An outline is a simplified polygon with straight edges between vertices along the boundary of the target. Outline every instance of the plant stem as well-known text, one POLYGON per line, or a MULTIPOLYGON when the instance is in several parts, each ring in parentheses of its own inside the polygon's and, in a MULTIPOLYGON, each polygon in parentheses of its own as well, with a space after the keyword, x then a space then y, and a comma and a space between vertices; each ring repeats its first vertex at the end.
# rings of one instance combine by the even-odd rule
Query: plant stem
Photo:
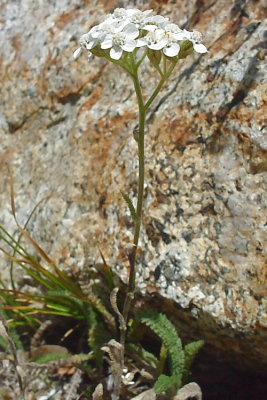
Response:
MULTIPOLYGON (((172 62, 172 63, 169 69, 162 77, 158 85, 149 99, 145 104, 145 111, 147 111, 147 110, 156 97, 160 91, 165 82, 169 77, 171 73, 176 65, 176 62, 172 62)), ((164 68, 165 70, 165 65, 164 68)))
POLYGON ((138 141, 138 153, 139 167, 138 190, 138 195, 136 211, 136 217, 134 233, 134 240, 132 253, 130 257, 130 267, 129 288, 132 293, 135 288, 135 267, 137 250, 139 239, 141 223, 143 201, 144 183, 145 168, 144 145, 144 138, 145 120, 146 112, 144 106, 142 95, 138 78, 134 82, 137 96, 138 100, 139 112, 139 118, 138 141))
MULTIPOLYGON (((139 175, 138 180, 138 196, 137 201, 134 234, 133 248, 129 257, 130 269, 129 279, 126 296, 124 302, 122 315, 124 322, 120 327, 121 360, 121 368, 123 369, 124 365, 125 343, 129 311, 134 297, 136 273, 136 259, 141 225, 144 189, 145 165, 144 145, 145 123, 146 113, 149 107, 170 75, 176 64, 174 61, 166 72, 166 61, 164 65, 165 73, 162 77, 158 85, 149 99, 146 103, 144 103, 137 71, 140 64, 139 63, 135 64, 133 54, 130 55, 133 67, 131 71, 127 71, 132 77, 138 102, 139 114, 138 138, 136 139, 138 146, 139 175)), ((121 382, 118 382, 116 386, 116 399, 119 399, 120 387, 121 382)))
POLYGON ((136 257, 139 239, 141 223, 142 213, 143 200, 144 184, 145 168, 144 145, 144 141, 145 119, 146 114, 138 76, 136 70, 136 74, 133 80, 136 93, 138 101, 139 113, 139 118, 138 141, 137 139, 138 147, 139 170, 138 187, 138 196, 136 210, 136 215, 134 233, 134 237, 133 248, 131 253, 129 257, 130 263, 130 268, 129 281, 125 300, 122 313, 125 323, 124 329, 121 329, 120 342, 123 348, 123 359, 124 357, 125 337, 129 311, 133 299, 135 287, 136 270, 135 266, 136 262, 136 257))
MULTIPOLYGON (((143 98, 137 73, 137 67, 134 76, 132 76, 137 97, 139 110, 139 120, 138 137, 137 141, 138 145, 139 174, 138 181, 138 195, 136 211, 133 248, 129 257, 130 265, 130 269, 129 280, 122 314, 124 323, 120 327, 121 360, 121 370, 124 366, 125 342, 127 329, 128 317, 131 304, 134 297, 136 270, 136 257, 139 239, 141 224, 143 200, 144 184, 145 169, 144 146, 144 139, 145 121, 146 111, 144 105, 143 98)), ((121 381, 116 389, 120 392, 121 381)), ((119 400, 119 393, 117 397, 119 400)))

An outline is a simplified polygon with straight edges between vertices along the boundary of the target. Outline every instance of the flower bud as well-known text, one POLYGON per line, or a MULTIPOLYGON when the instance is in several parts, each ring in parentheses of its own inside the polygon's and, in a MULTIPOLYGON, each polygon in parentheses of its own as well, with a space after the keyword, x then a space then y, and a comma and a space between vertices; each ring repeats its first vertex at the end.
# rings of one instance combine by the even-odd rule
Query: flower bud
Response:
POLYGON ((193 47, 193 43, 189 40, 185 40, 180 46, 180 50, 178 54, 179 59, 181 59, 185 58, 192 53, 194 49, 193 47))
POLYGON ((155 68, 158 69, 161 60, 162 54, 162 53, 163 52, 159 51, 148 49, 147 55, 150 61, 155 68))

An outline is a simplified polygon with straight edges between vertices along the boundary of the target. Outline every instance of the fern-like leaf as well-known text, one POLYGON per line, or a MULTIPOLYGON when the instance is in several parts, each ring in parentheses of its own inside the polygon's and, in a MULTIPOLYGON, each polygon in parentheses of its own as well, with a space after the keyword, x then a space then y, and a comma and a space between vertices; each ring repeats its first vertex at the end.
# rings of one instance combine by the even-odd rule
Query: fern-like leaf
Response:
POLYGON ((70 354, 66 353, 67 354, 59 353, 46 353, 48 354, 43 354, 39 357, 30 360, 33 362, 40 364, 44 364, 48 363, 52 361, 56 361, 62 359, 66 359, 70 358, 70 354))
POLYGON ((104 323, 99 322, 97 323, 96 323, 89 329, 88 334, 88 343, 91 349, 94 356, 94 360, 96 364, 99 374, 101 375, 103 361, 102 358, 103 354, 100 347, 110 339, 110 335, 109 332, 104 325, 104 323))
POLYGON ((171 374, 176 376, 178 380, 182 379, 184 367, 184 354, 181 341, 178 335, 174 326, 167 318, 164 314, 150 312, 145 314, 141 318, 141 322, 145 323, 148 326, 160 337, 168 352, 170 360, 171 374))
POLYGON ((181 383, 181 378, 175 375, 169 376, 163 374, 161 375, 160 375, 154 386, 154 389, 156 393, 160 393, 168 391, 168 389, 169 389, 174 386, 176 387, 180 387, 181 383))
POLYGON ((121 193, 123 197, 123 198, 127 204, 133 220, 136 220, 137 216, 136 215, 135 209, 131 200, 125 193, 121 192, 121 193))
POLYGON ((193 362, 196 355, 200 349, 204 344, 204 342, 203 340, 199 340, 187 344, 184 348, 184 355, 185 357, 184 364, 183 383, 185 383, 190 373, 191 366, 193 362))

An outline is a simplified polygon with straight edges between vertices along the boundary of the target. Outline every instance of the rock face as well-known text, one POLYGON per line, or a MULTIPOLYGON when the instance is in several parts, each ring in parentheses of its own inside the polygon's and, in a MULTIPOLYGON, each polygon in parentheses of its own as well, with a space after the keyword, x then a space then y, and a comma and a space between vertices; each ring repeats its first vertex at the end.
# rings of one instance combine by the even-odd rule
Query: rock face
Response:
MULTIPOLYGON (((146 182, 143 223, 138 261, 138 292, 147 298, 170 299, 180 318, 172 318, 179 327, 179 320, 188 321, 183 326, 185 336, 192 333, 205 339, 210 348, 245 368, 257 369, 267 364, 266 346, 267 308, 266 292, 267 174, 266 94, 267 90, 265 53, 267 25, 264 19, 265 1, 195 1, 187 0, 182 2, 158 1, 144 2, 144 8, 152 8, 183 28, 199 30, 210 53, 203 55, 195 54, 180 63, 150 110, 146 140, 146 182)), ((0 112, 0 221, 12 234, 15 230, 10 204, 8 164, 13 169, 18 220, 23 224, 38 201, 50 195, 49 200, 39 206, 29 225, 30 232, 62 268, 78 273, 99 259, 98 245, 110 265, 124 281, 128 273, 127 246, 132 240, 132 223, 120 190, 136 200, 137 188, 137 149, 132 133, 137 121, 137 107, 132 82, 117 66, 95 57, 89 64, 84 55, 75 62, 72 57, 80 36, 102 20, 104 15, 125 3, 135 6, 134 2, 70 0, 39 1, 27 0, 20 2, 9 0, 0 4, 0 65, 1 85, 0 112)), ((154 69, 146 65, 141 74, 142 89, 148 96, 159 80, 154 69)), ((7 280, 8 272, 4 269, 1 273, 1 279, 7 280)))

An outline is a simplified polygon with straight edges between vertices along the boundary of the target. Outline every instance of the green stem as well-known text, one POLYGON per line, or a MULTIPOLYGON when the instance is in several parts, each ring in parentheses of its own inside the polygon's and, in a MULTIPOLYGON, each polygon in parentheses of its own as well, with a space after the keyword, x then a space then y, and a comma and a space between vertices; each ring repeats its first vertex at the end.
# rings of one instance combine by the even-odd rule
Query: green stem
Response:
POLYGON ((123 347, 123 354, 124 356, 125 339, 129 310, 134 296, 136 273, 136 259, 141 226, 142 212, 144 187, 145 165, 144 144, 145 122, 146 114, 147 110, 159 92, 163 85, 170 75, 176 64, 176 62, 172 62, 171 66, 164 75, 148 101, 144 104, 143 98, 138 76, 137 67, 134 60, 134 55, 130 55, 133 67, 131 75, 133 80, 138 102, 139 114, 139 125, 137 142, 138 146, 139 173, 138 182, 138 194, 136 210, 136 215, 134 231, 134 239, 132 252, 129 257, 130 265, 130 269, 129 280, 126 297, 124 303, 122 314, 126 325, 121 329, 120 342, 123 347))
MULTIPOLYGON (((125 343, 128 319, 129 311, 134 297, 136 273, 136 259, 141 225, 144 189, 145 165, 144 145, 145 125, 146 112, 151 104, 170 75, 176 64, 176 62, 172 62, 170 68, 165 73, 148 101, 144 105, 144 102, 138 76, 138 68, 140 63, 135 64, 134 56, 131 52, 129 56, 133 67, 127 71, 132 77, 138 102, 139 114, 139 123, 138 136, 136 139, 138 146, 139 173, 138 182, 138 193, 135 222, 133 248, 129 257, 130 265, 130 270, 129 279, 126 296, 124 302, 122 315, 124 322, 120 327, 121 360, 121 369, 124 365, 125 343)), ((121 381, 116 384, 116 399, 119 399, 121 382, 121 381)), ((164 68, 166 69, 167 60, 165 60, 164 68)))
POLYGON ((145 112, 140 86, 138 79, 134 81, 136 93, 137 94, 139 109, 139 117, 138 144, 139 173, 138 186, 138 195, 136 211, 136 220, 135 222, 133 250, 130 259, 130 266, 129 289, 132 293, 135 288, 135 267, 137 250, 139 239, 141 223, 142 211, 143 200, 144 184, 145 166, 144 147, 144 136, 145 122, 146 110, 145 112))
MULTIPOLYGON (((138 102, 139 112, 139 120, 138 141, 137 139, 138 147, 139 170, 138 187, 138 196, 136 210, 136 215, 134 232, 134 236, 133 249, 131 253, 129 258, 130 262, 130 270, 128 287, 123 309, 123 316, 125 323, 125 327, 127 326, 128 316, 129 311, 131 303, 133 298, 135 287, 136 268, 135 265, 141 225, 142 212, 143 200, 144 184, 145 168, 144 145, 144 141, 145 119, 146 113, 144 105, 143 98, 137 73, 137 69, 133 80, 138 102)), ((120 342, 124 349, 125 343, 125 338, 126 330, 122 328, 120 342)))
POLYGON ((169 69, 162 77, 158 85, 149 99, 145 104, 145 111, 147 111, 147 110, 156 97, 160 91, 165 82, 169 77, 171 73, 176 65, 176 64, 175 60, 171 65, 169 69))
MULTIPOLYGON (((134 233, 133 249, 129 257, 130 265, 129 281, 122 314, 124 322, 120 328, 121 359, 121 368, 125 367, 124 366, 125 342, 127 329, 127 325, 129 312, 134 296, 136 272, 136 258, 139 239, 141 224, 143 200, 145 168, 144 145, 145 118, 146 114, 138 76, 136 68, 133 80, 138 102, 139 112, 139 127, 137 143, 138 143, 139 174, 138 183, 138 196, 136 210, 136 215, 134 233)), ((117 386, 118 400, 119 397, 121 382, 118 382, 117 386)))
POLYGON ((147 54, 147 49, 146 49, 138 62, 137 61, 136 68, 138 69, 141 64, 143 61, 147 54))

